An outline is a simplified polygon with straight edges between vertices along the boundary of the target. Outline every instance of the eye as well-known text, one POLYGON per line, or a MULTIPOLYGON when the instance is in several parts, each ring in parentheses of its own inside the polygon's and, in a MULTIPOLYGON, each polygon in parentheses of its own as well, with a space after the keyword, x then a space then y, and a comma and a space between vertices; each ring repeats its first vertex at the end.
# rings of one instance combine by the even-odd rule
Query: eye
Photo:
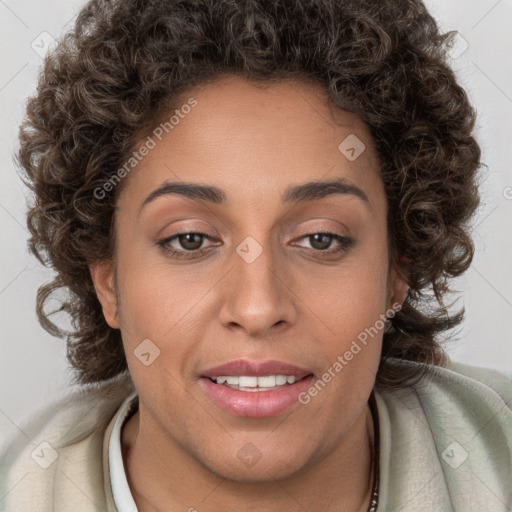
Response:
POLYGON ((164 252, 172 257, 179 258, 198 257, 205 253, 210 247, 202 248, 201 247, 205 239, 212 241, 214 239, 205 233, 195 232, 184 232, 163 239, 158 241, 157 244, 164 252), (183 249, 175 246, 180 245, 183 249))
POLYGON ((354 244, 354 240, 344 236, 328 232, 322 232, 320 233, 315 233, 302 236, 299 240, 306 239, 310 242, 310 246, 308 249, 327 254, 333 254, 349 250, 354 244), (330 248, 334 240, 338 245, 334 248, 330 248))

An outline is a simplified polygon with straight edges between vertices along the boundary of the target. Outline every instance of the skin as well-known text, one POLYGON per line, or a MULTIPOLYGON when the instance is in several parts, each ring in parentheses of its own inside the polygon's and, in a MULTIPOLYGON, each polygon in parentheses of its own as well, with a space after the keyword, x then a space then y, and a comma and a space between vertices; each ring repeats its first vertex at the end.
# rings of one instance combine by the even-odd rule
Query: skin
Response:
POLYGON ((386 220, 387 202, 379 171, 379 161, 368 129, 356 115, 331 107, 323 90, 317 84, 288 80, 259 87, 239 77, 231 76, 190 91, 180 99, 196 98, 198 104, 156 145, 123 183, 116 210, 116 264, 102 260, 89 267, 108 324, 121 331, 129 369, 140 398, 139 410, 122 429, 122 445, 128 480, 139 510, 258 511, 365 511, 369 505, 371 476, 370 443, 374 432, 367 404, 376 376, 382 342, 382 330, 306 406, 299 403, 278 416, 262 418, 237 417, 219 408, 199 387, 200 372, 234 359, 276 359, 310 369, 318 378, 348 349, 353 341, 395 303, 402 303, 408 288, 389 260, 386 220), (353 194, 336 194, 298 204, 282 203, 281 196, 288 186, 340 178, 364 191, 368 202, 353 194), (200 202, 174 194, 163 195, 140 208, 146 198, 167 180, 215 185, 226 193, 227 204, 200 202), (177 233, 178 229, 211 235, 196 242, 175 238, 171 246, 184 252, 191 247, 210 248, 202 255, 176 260, 156 243, 177 233), (160 356, 146 367, 133 353, 143 339, 150 339, 160 350, 160 356), (355 161, 349 161, 337 147, 352 133, 367 147, 355 161), (322 244, 305 235, 330 232, 353 239, 352 247, 328 256, 325 251, 341 247, 334 237, 322 244), (263 252, 249 264, 235 250, 249 235, 259 243, 263 252), (252 468, 242 463, 236 453, 250 442, 262 456, 252 468))

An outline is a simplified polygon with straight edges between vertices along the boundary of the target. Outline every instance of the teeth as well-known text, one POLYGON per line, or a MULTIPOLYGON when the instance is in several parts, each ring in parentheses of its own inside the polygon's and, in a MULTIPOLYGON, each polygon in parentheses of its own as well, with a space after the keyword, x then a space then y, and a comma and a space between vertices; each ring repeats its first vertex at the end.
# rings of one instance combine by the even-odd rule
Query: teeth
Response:
POLYGON ((274 387, 276 384, 276 376, 263 376, 257 378, 258 383, 258 387, 274 387))
POLYGON ((258 377, 252 376, 241 376, 239 377, 238 378, 238 385, 242 387, 251 387, 253 388, 258 386, 258 377))
POLYGON ((229 386, 238 386, 242 388, 273 388, 276 386, 281 386, 287 384, 292 384, 296 382, 296 376, 276 375, 270 375, 268 376, 220 376, 215 379, 217 384, 226 384, 229 386))

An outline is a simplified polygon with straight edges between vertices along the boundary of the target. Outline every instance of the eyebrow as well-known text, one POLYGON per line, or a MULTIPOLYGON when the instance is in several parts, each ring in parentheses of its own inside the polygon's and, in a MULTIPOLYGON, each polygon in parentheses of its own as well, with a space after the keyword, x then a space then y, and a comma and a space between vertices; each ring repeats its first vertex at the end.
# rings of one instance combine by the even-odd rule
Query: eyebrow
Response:
MULTIPOLYGON (((351 195, 357 197, 370 206, 369 199, 365 192, 356 186, 347 182, 344 178, 337 178, 329 181, 314 181, 288 187, 283 194, 281 199, 283 203, 298 203, 321 199, 333 195, 351 195)), ((216 204, 223 204, 227 202, 227 195, 223 190, 217 187, 198 183, 180 182, 166 182, 151 192, 141 205, 140 209, 158 198, 166 195, 175 194, 197 201, 205 201, 216 204)))

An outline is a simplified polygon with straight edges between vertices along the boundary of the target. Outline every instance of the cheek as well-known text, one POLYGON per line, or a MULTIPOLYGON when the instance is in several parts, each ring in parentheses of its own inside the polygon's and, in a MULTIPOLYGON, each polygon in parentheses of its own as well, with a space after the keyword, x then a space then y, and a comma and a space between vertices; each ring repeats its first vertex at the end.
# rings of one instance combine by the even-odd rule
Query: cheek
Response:
POLYGON ((179 333, 185 332, 198 320, 197 315, 200 309, 199 304, 206 291, 210 288, 207 282, 188 283, 169 269, 165 272, 146 267, 131 274, 130 279, 125 281, 124 288, 120 286, 121 300, 121 324, 129 338, 149 337, 156 340, 171 339, 179 333))
POLYGON ((378 247, 368 247, 360 250, 349 258, 338 267, 327 273, 323 270, 301 276, 304 295, 308 297, 306 301, 328 324, 336 325, 338 330, 346 336, 356 334, 354 330, 363 329, 372 325, 382 312, 386 310, 388 271, 387 251, 378 247))
POLYGON ((321 403, 343 404, 341 408, 333 406, 317 411, 320 419, 334 426, 344 421, 344 415, 353 410, 354 417, 357 415, 355 411, 365 402, 372 388, 379 365, 383 331, 385 324, 383 318, 386 308, 387 259, 385 255, 379 258, 372 257, 360 258, 345 272, 339 272, 337 276, 330 279, 329 292, 312 291, 311 298, 321 322, 311 318, 310 324, 323 325, 321 336, 316 336, 325 356, 325 364, 319 379, 327 383, 318 387, 319 391, 312 389, 308 399, 312 400, 319 395, 321 403))
MULTIPOLYGON (((379 364, 383 331, 385 324, 382 316, 386 310, 388 268, 387 253, 385 249, 379 251, 377 247, 363 251, 344 266, 320 281, 308 278, 310 292, 306 301, 316 315, 307 312, 309 328, 315 335, 327 357, 326 371, 331 367, 331 374, 337 375, 328 393, 336 400, 340 399, 339 394, 350 390, 354 398, 360 395, 364 397, 372 385, 379 364)), ((308 287, 308 283, 304 282, 304 292, 308 287)), ((349 400, 345 395, 344 400, 349 400)))
POLYGON ((385 292, 382 288, 385 284, 385 280, 377 271, 365 274, 353 272, 348 276, 344 277, 343 282, 333 283, 337 291, 322 295, 319 293, 315 294, 314 310, 318 312, 317 318, 311 318, 310 322, 323 326, 320 336, 316 336, 321 340, 330 365, 340 357, 346 354, 345 361, 358 361, 354 363, 349 364, 354 371, 358 367, 374 366, 380 355, 380 346, 384 324, 381 316, 385 310, 385 292))
POLYGON ((188 362, 192 360, 199 340, 203 337, 203 329, 201 325, 203 311, 197 306, 204 292, 203 288, 185 286, 180 278, 168 270, 164 272, 157 268, 146 265, 140 267, 134 259, 124 267, 125 275, 129 276, 124 282, 124 287, 120 283, 121 305, 120 312, 122 337, 130 373, 135 384, 140 393, 148 397, 165 396, 165 390, 173 389, 173 394, 180 396, 180 386, 176 383, 187 377, 188 362), (150 353, 145 362, 143 358, 145 353, 150 353))
POLYGON ((123 233, 120 226, 120 231, 124 234, 118 242, 118 287, 121 304, 120 310, 121 324, 129 338, 152 337, 158 339, 167 332, 199 302, 205 290, 211 286, 207 281, 197 282, 193 272, 187 269, 187 264, 171 265, 156 246, 144 238, 144 234, 131 231, 126 227, 123 233))

